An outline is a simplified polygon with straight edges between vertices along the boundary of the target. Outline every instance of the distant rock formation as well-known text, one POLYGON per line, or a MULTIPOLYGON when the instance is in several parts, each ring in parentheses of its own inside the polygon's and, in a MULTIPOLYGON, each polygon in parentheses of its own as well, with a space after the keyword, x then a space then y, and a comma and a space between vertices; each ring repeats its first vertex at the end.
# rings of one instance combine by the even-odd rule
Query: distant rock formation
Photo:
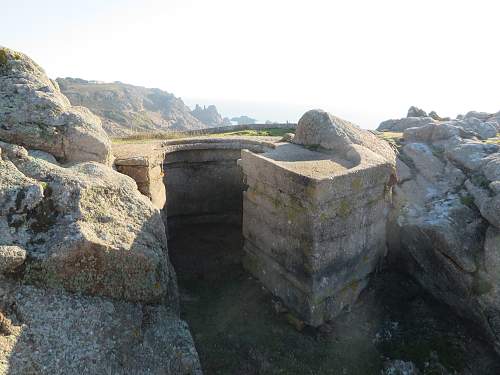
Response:
POLYGON ((227 126, 231 125, 231 121, 227 118, 222 118, 217 109, 215 105, 203 106, 203 109, 200 105, 196 104, 195 109, 191 113, 193 116, 206 125, 210 127, 227 126))
POLYGON ((430 117, 437 121, 449 121, 450 119, 450 117, 442 117, 438 115, 436 111, 432 111, 430 112, 429 113, 429 117, 430 117))
POLYGON ((458 116, 453 120, 448 117, 440 117, 435 111, 431 111, 427 117, 417 116, 425 114, 426 112, 415 107, 410 107, 407 117, 399 119, 392 119, 381 122, 377 130, 382 131, 402 132, 411 128, 420 128, 422 127, 429 128, 429 125, 442 124, 451 125, 460 128, 467 132, 471 132, 481 139, 485 139, 495 137, 500 130, 500 112, 492 114, 472 111, 463 116, 458 116))
POLYGON ((244 115, 243 116, 235 117, 231 118, 231 121, 235 121, 238 125, 243 125, 254 124, 258 121, 257 120, 244 115))
POLYGON ((205 123, 193 115, 190 109, 182 100, 167 92, 154 88, 147 88, 126 84, 119 82, 105 83, 74 78, 58 78, 57 81, 61 90, 68 98, 72 105, 87 107, 101 117, 104 129, 110 136, 120 136, 132 134, 138 132, 152 132, 173 130, 177 131, 203 129, 213 125, 205 123))
POLYGON ((423 110, 417 107, 413 106, 411 106, 408 111, 407 117, 428 117, 427 113, 423 110))

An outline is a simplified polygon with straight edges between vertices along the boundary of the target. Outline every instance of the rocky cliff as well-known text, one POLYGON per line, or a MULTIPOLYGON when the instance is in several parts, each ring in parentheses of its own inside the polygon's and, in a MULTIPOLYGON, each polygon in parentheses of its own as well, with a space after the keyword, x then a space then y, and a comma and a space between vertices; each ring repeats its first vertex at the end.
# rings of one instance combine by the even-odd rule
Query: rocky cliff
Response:
POLYGON ((138 132, 151 132, 172 130, 176 131, 193 130, 222 125, 224 121, 214 105, 203 109, 198 106, 192 112, 180 98, 159 89, 146 88, 117 82, 107 83, 70 78, 58 78, 57 81, 61 90, 68 98, 72 105, 85 106, 101 117, 104 130, 111 136, 119 136, 128 135, 138 132))
POLYGON ((232 125, 230 120, 227 118, 222 118, 217 109, 214 105, 210 105, 207 107, 204 106, 203 108, 197 104, 191 114, 203 123, 210 127, 228 126, 232 125))

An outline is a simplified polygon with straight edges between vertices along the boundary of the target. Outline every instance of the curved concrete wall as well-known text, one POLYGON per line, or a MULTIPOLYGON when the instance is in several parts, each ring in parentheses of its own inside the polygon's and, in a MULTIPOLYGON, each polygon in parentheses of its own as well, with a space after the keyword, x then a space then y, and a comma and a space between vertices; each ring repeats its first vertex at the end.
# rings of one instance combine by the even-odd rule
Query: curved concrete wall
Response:
POLYGON ((194 139, 170 141, 164 143, 165 155, 163 163, 164 178, 163 179, 167 194, 165 210, 170 234, 174 234, 176 226, 195 223, 226 222, 241 224, 242 212, 242 193, 244 188, 242 171, 236 163, 241 156, 241 149, 249 149, 255 152, 264 152, 274 148, 274 144, 270 142, 248 139, 204 138, 206 139, 194 139))

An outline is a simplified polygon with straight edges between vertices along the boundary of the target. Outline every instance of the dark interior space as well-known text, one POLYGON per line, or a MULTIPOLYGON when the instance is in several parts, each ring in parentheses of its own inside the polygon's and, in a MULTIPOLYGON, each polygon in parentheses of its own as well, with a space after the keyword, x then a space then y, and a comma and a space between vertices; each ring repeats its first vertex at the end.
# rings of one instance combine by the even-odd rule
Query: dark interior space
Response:
POLYGON ((500 374, 500 366, 494 353, 477 335, 472 327, 452 313, 448 307, 435 300, 406 275, 384 268, 372 276, 369 287, 364 290, 357 303, 334 321, 315 329, 307 326, 288 312, 285 306, 244 270, 241 264, 243 239, 240 225, 218 224, 201 224, 178 227, 176 236, 169 240, 170 257, 177 272, 181 298, 181 316, 190 326, 205 374, 389 374, 390 360, 412 361, 425 374, 500 374))

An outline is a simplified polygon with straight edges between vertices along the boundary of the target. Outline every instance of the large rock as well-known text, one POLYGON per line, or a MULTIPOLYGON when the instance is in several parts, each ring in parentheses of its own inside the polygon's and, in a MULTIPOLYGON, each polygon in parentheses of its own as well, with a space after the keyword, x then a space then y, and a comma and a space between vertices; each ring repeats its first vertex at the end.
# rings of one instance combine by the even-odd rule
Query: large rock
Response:
POLYGON ((411 106, 408 111, 407 116, 408 117, 428 117, 427 113, 424 110, 414 106, 411 106))
POLYGON ((404 130, 403 135, 404 140, 408 142, 425 142, 432 143, 445 140, 452 138, 473 138, 476 134, 469 132, 458 126, 456 122, 450 121, 451 122, 437 123, 433 123, 418 127, 414 127, 404 130))
POLYGON ((34 149, 48 152, 63 162, 95 161, 106 164, 110 164, 112 158, 109 139, 102 129, 100 119, 84 107, 73 107, 65 96, 61 93, 57 84, 48 78, 42 68, 27 56, 23 54, 0 46, 0 140, 25 146, 30 149, 34 149))
POLYGON ((199 360, 186 323, 178 319, 176 314, 162 306, 148 306, 97 297, 83 296, 66 292, 21 285, 3 279, 0 288, 0 311, 8 325, 8 334, 2 333, 0 337, 0 374, 38 374, 42 375, 55 374, 102 374, 201 375, 199 360))
POLYGON ((379 131, 384 131, 401 132, 409 128, 419 127, 435 123, 433 119, 429 117, 406 117, 408 118, 397 119, 393 119, 387 120, 382 122, 377 129, 379 131))
POLYGON ((106 296, 131 301, 158 302, 166 298, 169 291, 169 280, 174 276, 169 265, 164 225, 160 213, 145 196, 139 193, 134 180, 101 164, 88 162, 64 168, 31 156, 21 147, 0 143, 1 151, 0 169, 6 173, 0 173, 0 246, 19 246, 26 250, 28 259, 25 263, 24 278, 27 282, 54 287, 61 287, 71 291, 106 296))
POLYGON ((462 121, 457 121, 458 126, 460 126, 464 129, 473 132, 477 134, 479 138, 484 139, 492 138, 496 136, 497 132, 497 126, 495 122, 486 121, 482 121, 474 117, 470 117, 462 121))
POLYGON ((364 130, 353 124, 328 113, 322 110, 312 110, 305 113, 301 118, 297 126, 293 143, 305 146, 309 148, 320 148, 331 151, 348 158, 353 149, 351 145, 360 145, 382 156, 387 160, 395 164, 395 155, 394 151, 388 143, 381 140, 371 132, 364 130))
POLYGON ((493 144, 488 144, 472 140, 464 140, 459 143, 451 143, 445 147, 445 156, 459 167, 471 172, 479 170, 484 165, 488 162, 487 157, 491 154, 498 152, 500 146, 493 144))
POLYGON ((498 146, 476 140, 477 133, 462 127, 462 121, 450 121, 405 130, 403 137, 404 143, 400 149, 398 168, 399 184, 394 187, 393 204, 394 209, 388 227, 388 240, 391 256, 398 260, 392 264, 406 266, 406 271, 437 299, 446 303, 462 316, 473 321, 480 332, 500 351, 500 283, 498 277, 500 270, 498 232, 500 225, 500 190, 499 181, 498 146))
POLYGON ((452 120, 448 117, 442 117, 438 115, 436 111, 432 111, 430 112, 429 113, 429 117, 430 117, 437 121, 449 121, 452 120))

